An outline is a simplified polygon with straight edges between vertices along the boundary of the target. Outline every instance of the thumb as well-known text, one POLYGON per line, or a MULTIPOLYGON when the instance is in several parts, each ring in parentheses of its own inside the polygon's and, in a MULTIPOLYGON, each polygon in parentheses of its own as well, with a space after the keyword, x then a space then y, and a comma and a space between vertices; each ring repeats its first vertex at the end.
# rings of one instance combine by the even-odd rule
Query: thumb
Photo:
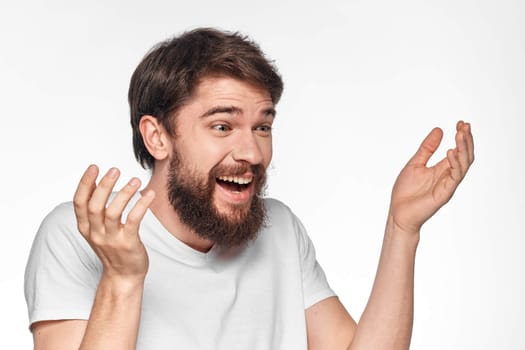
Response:
POLYGON ((410 160, 408 164, 413 165, 421 166, 425 166, 432 155, 436 151, 440 144, 443 137, 443 132, 441 128, 436 127, 428 134, 421 144, 418 150, 410 160))

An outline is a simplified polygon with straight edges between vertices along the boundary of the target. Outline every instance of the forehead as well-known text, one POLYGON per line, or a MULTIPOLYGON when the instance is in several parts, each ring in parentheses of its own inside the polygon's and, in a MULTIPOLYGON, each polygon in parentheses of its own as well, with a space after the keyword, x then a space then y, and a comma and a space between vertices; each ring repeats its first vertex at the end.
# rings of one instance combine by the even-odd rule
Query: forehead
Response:
POLYGON ((200 80, 189 102, 203 102, 207 101, 212 102, 228 101, 233 102, 248 102, 258 104, 273 105, 272 99, 268 90, 253 83, 225 76, 209 76, 200 80))

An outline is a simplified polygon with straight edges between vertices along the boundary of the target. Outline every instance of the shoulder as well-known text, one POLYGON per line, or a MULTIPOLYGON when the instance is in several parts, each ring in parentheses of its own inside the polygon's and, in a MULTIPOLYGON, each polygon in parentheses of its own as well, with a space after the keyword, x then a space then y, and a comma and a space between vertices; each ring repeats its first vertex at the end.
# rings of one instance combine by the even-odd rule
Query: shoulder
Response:
POLYGON ((79 319, 87 319, 95 293, 101 271, 101 265, 96 255, 82 235, 78 231, 74 210, 72 202, 67 202, 58 205, 44 218, 34 239, 27 261, 24 277, 24 291, 28 309, 30 323, 47 320, 72 318, 79 319))
POLYGON ((35 236, 30 256, 31 260, 47 257, 45 261, 51 257, 58 259, 65 255, 74 254, 92 258, 92 253, 90 248, 86 241, 79 232, 72 202, 65 202, 56 206, 43 220, 35 236))
POLYGON ((58 205, 44 218, 38 231, 38 236, 47 236, 50 231, 54 233, 53 237, 61 233, 68 233, 72 231, 76 231, 76 220, 73 206, 73 202, 65 202, 58 205))
POLYGON ((268 219, 287 219, 285 218, 291 219, 295 218, 295 216, 290 208, 285 204, 279 200, 272 198, 264 198, 264 202, 267 213, 268 219))
POLYGON ((306 231, 301 221, 294 213, 289 206, 276 199, 270 198, 265 198, 265 205, 267 212, 266 229, 279 232, 282 235, 287 233, 297 241, 304 241, 307 237, 306 231))
POLYGON ((273 229, 277 228, 281 229, 296 230, 299 220, 293 212, 290 207, 278 200, 273 198, 265 198, 266 218, 266 226, 273 229))

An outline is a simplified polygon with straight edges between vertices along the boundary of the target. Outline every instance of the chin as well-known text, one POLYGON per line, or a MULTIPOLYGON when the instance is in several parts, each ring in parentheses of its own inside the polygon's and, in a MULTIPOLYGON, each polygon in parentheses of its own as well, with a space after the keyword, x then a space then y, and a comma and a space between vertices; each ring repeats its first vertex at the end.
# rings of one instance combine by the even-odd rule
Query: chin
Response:
POLYGON ((244 203, 240 203, 220 202, 216 200, 214 202, 214 206, 218 214, 229 220, 231 222, 239 222, 245 219, 248 214, 250 210, 251 200, 244 203))

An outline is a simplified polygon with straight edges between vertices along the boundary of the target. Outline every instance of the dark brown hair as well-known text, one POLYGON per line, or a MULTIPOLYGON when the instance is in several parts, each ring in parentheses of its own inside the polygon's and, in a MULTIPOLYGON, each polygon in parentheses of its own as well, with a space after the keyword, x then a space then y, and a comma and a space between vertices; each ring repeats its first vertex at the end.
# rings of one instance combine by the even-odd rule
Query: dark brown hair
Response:
POLYGON ((170 134, 174 136, 175 126, 174 120, 178 110, 189 99, 202 78, 213 75, 224 75, 249 82, 267 90, 274 104, 279 101, 283 88, 283 82, 272 62, 267 59, 257 44, 239 33, 224 32, 208 28, 198 28, 158 44, 142 60, 131 77, 128 95, 135 157, 144 168, 154 168, 154 159, 145 147, 139 128, 140 119, 145 115, 151 115, 157 118, 170 134))

